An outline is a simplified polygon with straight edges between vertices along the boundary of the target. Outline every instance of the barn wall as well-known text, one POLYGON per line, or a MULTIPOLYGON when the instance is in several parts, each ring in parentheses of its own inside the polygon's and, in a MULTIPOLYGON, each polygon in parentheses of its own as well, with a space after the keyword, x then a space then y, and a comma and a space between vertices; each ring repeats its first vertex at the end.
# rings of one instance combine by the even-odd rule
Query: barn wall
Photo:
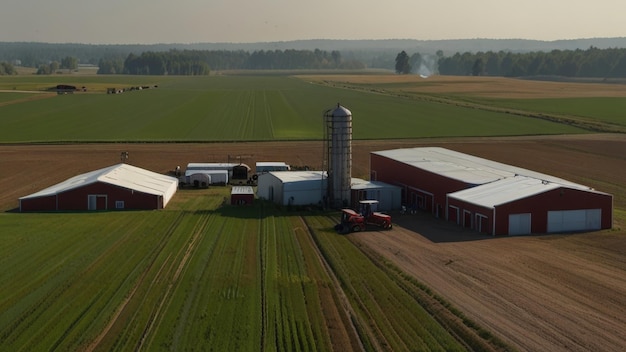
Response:
POLYGON ((370 158, 371 176, 372 180, 381 181, 402 187, 402 202, 409 207, 415 207, 432 213, 440 217, 444 216, 445 212, 446 200, 447 194, 468 188, 470 185, 460 181, 451 179, 425 170, 375 154, 370 154, 370 158))
POLYGON ((508 214, 531 213, 531 229, 532 233, 547 233, 548 211, 563 210, 569 210, 592 209, 598 208, 602 209, 601 229, 610 229, 612 226, 612 196, 608 195, 567 188, 560 188, 531 197, 496 207, 496 234, 508 234, 508 214))
POLYGON ((494 219, 493 209, 483 207, 475 204, 469 203, 453 198, 448 198, 448 205, 446 215, 446 220, 453 222, 463 227, 482 233, 489 234, 493 234, 493 217, 494 219))
POLYGON ((58 198, 59 210, 74 210, 79 211, 88 210, 88 195, 106 195, 106 210, 115 210, 115 201, 125 201, 124 209, 161 209, 163 206, 163 200, 161 196, 148 194, 104 183, 97 182, 85 186, 74 189, 58 194, 58 198))
POLYGON ((50 196, 41 197, 33 198, 29 198, 20 200, 20 211, 26 212, 31 211, 56 211, 56 195, 52 195, 50 196))
POLYGON ((254 200, 254 194, 231 194, 231 205, 252 205, 254 200))

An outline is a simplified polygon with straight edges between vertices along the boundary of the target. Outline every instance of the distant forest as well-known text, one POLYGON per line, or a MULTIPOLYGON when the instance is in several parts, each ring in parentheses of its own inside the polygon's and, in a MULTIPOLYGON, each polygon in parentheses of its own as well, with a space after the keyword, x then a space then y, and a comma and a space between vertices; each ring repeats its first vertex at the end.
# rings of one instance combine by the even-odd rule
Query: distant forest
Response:
POLYGON ((514 54, 510 52, 501 52, 457 53, 450 57, 443 57, 438 60, 438 70, 441 75, 505 76, 512 77, 537 76, 588 77, 604 78, 615 77, 626 78, 626 49, 600 49, 592 47, 586 50, 555 50, 548 52, 535 52, 514 54))
POLYGON ((435 41, 397 40, 318 40, 266 43, 232 44, 228 43, 128 45, 53 44, 47 43, 0 43, 0 75, 15 74, 15 66, 36 67, 39 74, 50 74, 63 69, 74 69, 81 65, 98 66, 100 74, 191 75, 208 75, 211 71, 232 70, 291 70, 295 69, 318 70, 347 70, 368 68, 394 70, 398 53, 403 52, 413 53, 410 57, 410 70, 402 73, 454 75, 482 75, 515 77, 532 76, 594 77, 599 78, 626 77, 626 48, 626 38, 598 38, 566 41, 497 40, 483 39, 435 41))

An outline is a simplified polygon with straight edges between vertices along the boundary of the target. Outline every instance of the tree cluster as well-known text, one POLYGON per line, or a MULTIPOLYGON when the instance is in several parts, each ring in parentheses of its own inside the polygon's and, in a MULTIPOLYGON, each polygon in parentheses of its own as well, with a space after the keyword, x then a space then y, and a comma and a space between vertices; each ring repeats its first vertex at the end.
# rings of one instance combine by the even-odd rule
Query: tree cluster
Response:
POLYGON ((47 64, 40 64, 36 73, 39 75, 44 75, 56 73, 60 69, 66 69, 70 71, 78 69, 78 59, 70 56, 65 56, 67 57, 62 58, 60 63, 57 61, 53 61, 47 64))
POLYGON ((441 57, 438 61, 439 73, 443 75, 506 76, 511 77, 534 76, 555 76, 595 78, 626 77, 626 49, 600 49, 592 47, 586 50, 555 50, 547 52, 514 53, 501 51, 497 52, 457 53, 450 57, 441 57))
POLYGON ((17 73, 14 67, 11 63, 5 62, 0 62, 0 75, 12 75, 17 74, 17 73))

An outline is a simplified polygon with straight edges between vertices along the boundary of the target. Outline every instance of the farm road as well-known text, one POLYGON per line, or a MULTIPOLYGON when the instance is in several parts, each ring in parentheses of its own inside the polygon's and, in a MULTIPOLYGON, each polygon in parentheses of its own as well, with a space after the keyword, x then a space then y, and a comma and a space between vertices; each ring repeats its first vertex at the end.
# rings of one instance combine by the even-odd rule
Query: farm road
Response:
POLYGON ((626 343, 623 329, 626 325, 626 279, 626 242, 622 240, 623 235, 608 232, 585 234, 497 238, 472 233, 435 219, 425 214, 396 216, 394 230, 388 234, 365 232, 356 237, 356 241, 377 251, 403 270, 424 283, 458 308, 471 319, 521 350, 534 351, 601 351, 620 350, 626 343))

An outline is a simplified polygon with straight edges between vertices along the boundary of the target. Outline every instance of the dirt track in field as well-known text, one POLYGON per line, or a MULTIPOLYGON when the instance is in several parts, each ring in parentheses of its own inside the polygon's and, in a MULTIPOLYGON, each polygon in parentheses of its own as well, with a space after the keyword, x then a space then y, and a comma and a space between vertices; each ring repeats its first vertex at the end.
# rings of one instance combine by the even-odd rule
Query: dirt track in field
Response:
POLYGON ((537 98, 566 98, 589 97, 626 97, 626 91, 623 84, 610 83, 606 82, 600 83, 584 83, 529 80, 501 77, 491 77, 483 76, 479 77, 445 76, 432 76, 425 78, 418 75, 300 75, 301 79, 341 86, 344 82, 349 86, 356 84, 368 85, 401 84, 407 85, 402 91, 417 93, 440 94, 453 95, 458 94, 484 97, 513 99, 518 98, 532 99, 537 98))
MULTIPOLYGON (((621 350, 626 344, 626 254, 626 225, 615 219, 614 230, 583 234, 493 238, 472 233, 424 214, 396 216, 394 229, 383 237, 377 232, 359 234, 359 240, 381 253, 450 302, 470 318, 521 350, 552 351, 621 350)), ((322 142, 269 142, 265 143, 32 145, 0 145, 0 209, 7 211, 17 207, 19 198, 78 174, 119 163, 121 151, 129 151, 129 163, 157 172, 167 173, 179 165, 183 168, 189 162, 214 162, 241 161, 253 166, 256 161, 284 161, 294 166, 321 167, 322 142)), ((418 146, 439 146, 546 173, 590 186, 614 195, 614 206, 623 213, 626 204, 626 135, 599 134, 570 136, 449 139, 445 140, 353 141, 353 177, 369 178, 369 151, 418 146)))

